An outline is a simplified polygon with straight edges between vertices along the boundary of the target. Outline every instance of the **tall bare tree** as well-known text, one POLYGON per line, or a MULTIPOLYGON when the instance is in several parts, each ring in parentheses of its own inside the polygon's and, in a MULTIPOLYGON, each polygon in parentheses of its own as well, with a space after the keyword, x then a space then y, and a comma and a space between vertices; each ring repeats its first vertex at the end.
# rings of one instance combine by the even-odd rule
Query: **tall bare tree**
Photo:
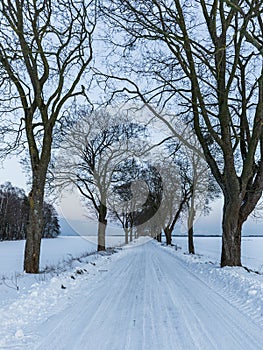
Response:
MULTIPOLYGON (((183 120, 192 125, 202 147, 204 156, 212 172, 224 195, 224 202, 222 226, 222 243, 221 266, 241 266, 241 227, 255 207, 262 194, 263 186, 263 83, 261 46, 262 24, 261 16, 263 8, 263 1, 229 1, 219 0, 180 1, 156 0, 146 1, 115 0, 103 3, 102 9, 112 22, 112 42, 121 29, 126 34, 117 36, 123 40, 120 45, 125 48, 126 63, 124 68, 130 70, 128 78, 119 77, 119 81, 126 82, 119 90, 138 95, 151 109, 158 105, 158 110, 165 108, 172 111, 176 108, 177 115, 182 116, 183 120), (143 73, 144 81, 148 78, 148 84, 130 79, 131 73, 143 73), (141 50, 140 57, 137 49, 141 50), (129 59, 132 65, 128 65, 129 59)), ((165 116, 156 113, 157 117, 167 122, 165 116)))
MULTIPOLYGON (((136 210, 139 206, 137 202, 138 202, 144 191, 142 191, 143 187, 143 182, 139 183, 138 180, 141 175, 141 165, 133 158, 131 159, 125 159, 123 162, 119 163, 113 178, 113 187, 111 203, 110 209, 111 213, 112 219, 116 221, 116 219, 120 222, 125 234, 125 244, 128 244, 129 240, 132 241, 133 235, 136 231, 135 222, 136 210), (137 194, 132 191, 132 187, 134 183, 136 184, 137 194)), ((142 204, 140 200, 140 206, 142 204)))
POLYGON ((52 143, 56 127, 63 113, 69 106, 69 100, 80 95, 86 95, 84 86, 79 83, 85 84, 84 75, 92 60, 92 37, 96 24, 96 0, 85 1, 61 0, 39 0, 3 0, 0 4, 0 53, 1 125, 2 135, 8 144, 2 151, 6 152, 15 149, 22 144, 26 145, 30 158, 32 180, 29 198, 30 209, 25 252, 24 268, 27 273, 38 273, 41 238, 43 223, 43 205, 46 177, 51 155, 52 143), (12 132, 12 136, 6 136, 8 132, 12 132))
POLYGON ((132 123, 125 123, 125 119, 115 111, 110 113, 104 110, 89 113, 84 110, 79 111, 81 117, 78 122, 73 124, 61 145, 60 151, 56 161, 56 167, 55 172, 56 184, 58 188, 76 187, 84 201, 85 206, 87 206, 89 215, 95 214, 98 221, 98 251, 105 250, 105 238, 109 209, 112 209, 111 198, 114 174, 119 171, 118 165, 130 156, 135 155, 137 146, 134 140, 143 127, 132 123))

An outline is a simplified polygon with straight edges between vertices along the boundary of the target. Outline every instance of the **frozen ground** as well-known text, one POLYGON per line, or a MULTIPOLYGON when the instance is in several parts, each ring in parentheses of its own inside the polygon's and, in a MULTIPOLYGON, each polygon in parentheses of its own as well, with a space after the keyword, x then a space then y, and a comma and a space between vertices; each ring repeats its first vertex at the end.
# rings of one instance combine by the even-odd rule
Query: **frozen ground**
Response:
MULTIPOLYGON (((110 255, 93 255, 62 263, 60 258, 59 269, 36 276, 20 275, 12 286, 18 285, 19 289, 7 287, 6 283, 12 283, 8 279, 0 285, 0 294, 5 300, 0 309, 0 349, 101 350, 106 349, 127 350, 188 349, 253 350, 262 349, 263 339, 263 277, 242 268, 218 268, 218 253, 214 251, 218 243, 208 238, 205 246, 203 240, 196 239, 197 256, 185 254, 185 239, 174 240, 178 249, 165 247, 147 239, 142 239, 110 255), (9 295, 4 295, 3 290, 10 291, 9 295), (202 244, 206 251, 202 250, 202 244)), ((68 237, 51 241, 60 242, 56 252, 68 252, 73 243, 68 244, 68 237)), ((75 254, 81 257, 81 252, 88 251, 81 238, 75 237, 75 254), (79 242, 79 251, 77 252, 77 242, 79 242)), ((257 247, 263 242, 260 238, 252 239, 257 247)), ((263 265, 262 257, 257 257, 257 266, 263 265)), ((49 251, 44 249, 42 253, 48 258, 49 251)), ((10 246, 15 242, 11 242, 6 244, 10 246)))

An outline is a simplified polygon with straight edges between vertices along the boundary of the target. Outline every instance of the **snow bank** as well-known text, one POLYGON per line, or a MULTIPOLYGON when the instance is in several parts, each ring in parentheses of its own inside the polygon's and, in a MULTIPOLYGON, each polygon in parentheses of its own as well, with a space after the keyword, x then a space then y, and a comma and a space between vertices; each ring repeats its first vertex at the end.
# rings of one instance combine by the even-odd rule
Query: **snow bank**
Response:
MULTIPOLYGON (((194 274, 207 283, 214 289, 218 290, 229 302, 235 305, 246 314, 247 314, 263 327, 263 275, 253 272, 254 271, 248 272, 244 267, 227 267, 221 268, 219 263, 218 252, 214 249, 218 242, 215 238, 203 239, 196 245, 201 251, 206 251, 207 255, 200 254, 192 255, 188 254, 186 249, 181 246, 178 242, 185 244, 185 239, 174 239, 175 246, 169 247, 162 245, 161 247, 171 254, 176 255, 188 268, 194 274), (204 244, 206 239, 206 245, 203 250, 201 248, 202 244, 204 244)), ((253 246, 260 246, 263 242, 262 238, 251 238, 248 240, 249 244, 250 254, 254 252, 251 242, 254 242, 253 246)), ((247 256, 247 261, 256 261, 256 266, 262 266, 262 248, 260 257, 258 256, 247 256)), ((256 249, 255 249, 255 253, 261 251, 256 249)), ((196 239, 197 243, 200 239, 196 239)))
MULTIPOLYGON (((78 296, 79 290, 79 280, 87 280, 92 285, 94 277, 98 279, 98 275, 102 269, 106 269, 109 262, 109 258, 107 253, 96 253, 85 257, 79 258, 70 262, 64 262, 64 271, 61 271, 61 266, 56 270, 46 273, 38 275, 27 275, 21 276, 18 282, 21 288, 17 291, 16 298, 10 292, 8 299, 5 294, 5 302, 1 301, 0 308, 0 350, 7 347, 14 350, 29 349, 28 344, 37 343, 39 339, 37 339, 36 334, 29 334, 23 330, 28 326, 34 327, 34 324, 47 319, 51 316, 55 318, 56 314, 70 306, 71 302, 78 296)), ((3 296, 3 288, 0 288, 0 295, 3 296)), ((43 329, 46 334, 50 333, 48 329, 43 329)))

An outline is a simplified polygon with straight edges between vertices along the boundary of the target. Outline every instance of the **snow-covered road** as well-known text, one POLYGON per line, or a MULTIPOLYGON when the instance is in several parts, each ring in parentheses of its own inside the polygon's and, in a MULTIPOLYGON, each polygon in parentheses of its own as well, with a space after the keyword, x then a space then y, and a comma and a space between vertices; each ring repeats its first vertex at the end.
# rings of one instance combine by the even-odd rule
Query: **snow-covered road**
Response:
MULTIPOLYGON (((147 350, 205 349, 236 350, 255 350, 263 348, 263 332, 260 326, 227 300, 219 291, 189 269, 186 262, 151 241, 125 250, 91 266, 95 271, 73 277, 69 275, 62 281, 67 289, 61 289, 61 277, 55 278, 42 287, 12 304, 10 313, 14 312, 14 319, 9 321, 13 326, 16 321, 20 328, 11 342, 11 337, 6 337, 6 342, 0 343, 0 349, 7 349, 78 350, 147 350), (24 311, 23 323, 21 318, 24 311)), ((9 324, 5 320, 2 327, 9 324)))
POLYGON ((135 350, 158 349, 223 349, 230 350, 247 349, 262 349, 263 343, 263 336, 262 329, 247 318, 241 312, 205 283, 190 272, 182 262, 154 244, 150 242, 127 251, 123 256, 107 266, 107 270, 100 272, 104 276, 93 286, 81 286, 78 297, 66 310, 41 325, 44 334, 49 333, 36 348, 45 350, 72 349, 100 350, 105 349, 115 350, 131 349, 135 350))

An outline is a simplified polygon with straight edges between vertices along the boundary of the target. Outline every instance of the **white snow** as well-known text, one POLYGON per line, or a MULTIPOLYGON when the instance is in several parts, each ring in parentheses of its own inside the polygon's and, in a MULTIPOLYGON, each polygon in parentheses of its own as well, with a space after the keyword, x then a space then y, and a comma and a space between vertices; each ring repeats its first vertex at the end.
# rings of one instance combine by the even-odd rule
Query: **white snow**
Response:
MULTIPOLYGON (((197 255, 193 256, 186 254, 186 240, 182 238, 173 238, 174 247, 166 247, 146 238, 142 238, 136 242, 117 250, 115 254, 93 254, 83 258, 84 252, 93 252, 95 245, 79 237, 62 237, 44 241, 40 266, 52 265, 54 269, 38 275, 28 275, 22 273, 20 249, 24 242, 0 242, 0 256, 1 276, 5 276, 0 281, 0 349, 90 350, 117 349, 147 350, 186 349, 254 350, 263 348, 263 276, 240 268, 219 268, 220 238, 195 238, 197 255)), ((249 238, 244 245, 243 252, 248 267, 259 269, 263 264, 263 238, 249 238)))
MULTIPOLYGON (((242 262, 243 266, 259 271, 263 273, 263 237, 242 237, 242 262)), ((220 262, 221 246, 222 241, 220 237, 195 237, 194 240, 196 251, 196 253, 205 255, 205 256, 210 258, 219 263, 220 262)), ((173 237, 173 243, 180 245, 185 252, 187 249, 187 237, 173 237)))
MULTIPOLYGON (((55 239, 42 239, 41 246, 41 251, 40 266, 42 270, 48 267, 56 266, 69 260, 73 257, 77 257, 96 250, 96 237, 94 236, 85 237, 75 236, 60 236, 55 239)), ((6 276, 15 272, 18 273, 22 273, 23 269, 23 259, 25 240, 9 242, 9 241, 0 242, 0 276, 5 275, 6 276)), ((106 243, 107 246, 114 246, 123 244, 124 240, 123 237, 116 237, 112 236, 107 238, 106 243)))

